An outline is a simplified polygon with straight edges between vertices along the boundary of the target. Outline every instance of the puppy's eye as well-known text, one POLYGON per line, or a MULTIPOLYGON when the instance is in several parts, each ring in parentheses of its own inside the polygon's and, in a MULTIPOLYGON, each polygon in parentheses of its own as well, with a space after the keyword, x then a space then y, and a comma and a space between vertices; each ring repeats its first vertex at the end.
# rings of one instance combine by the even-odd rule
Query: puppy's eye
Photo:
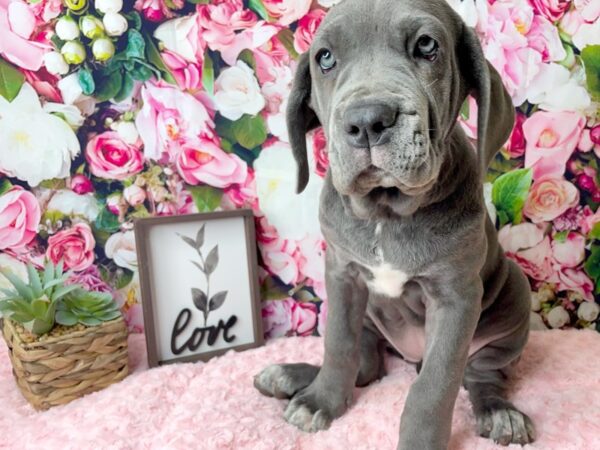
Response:
POLYGON ((416 44, 415 51, 415 56, 418 57, 423 58, 429 61, 433 61, 437 58, 438 50, 438 44, 436 40, 427 35, 422 35, 418 40, 416 44))
POLYGON ((320 67, 323 73, 327 73, 334 68, 336 64, 336 60, 330 50, 326 49, 322 49, 317 53, 316 60, 320 67))

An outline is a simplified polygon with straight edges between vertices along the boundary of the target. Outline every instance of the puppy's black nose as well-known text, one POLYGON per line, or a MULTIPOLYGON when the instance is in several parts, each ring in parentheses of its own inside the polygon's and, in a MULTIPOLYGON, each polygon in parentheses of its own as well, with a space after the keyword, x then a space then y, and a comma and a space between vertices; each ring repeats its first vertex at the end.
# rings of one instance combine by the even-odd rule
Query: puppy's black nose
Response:
POLYGON ((390 129, 396 122, 398 111, 390 106, 380 103, 372 103, 366 104, 354 105, 347 109, 343 117, 345 135, 347 143, 353 147, 360 148, 367 148, 387 143, 390 138, 390 129))

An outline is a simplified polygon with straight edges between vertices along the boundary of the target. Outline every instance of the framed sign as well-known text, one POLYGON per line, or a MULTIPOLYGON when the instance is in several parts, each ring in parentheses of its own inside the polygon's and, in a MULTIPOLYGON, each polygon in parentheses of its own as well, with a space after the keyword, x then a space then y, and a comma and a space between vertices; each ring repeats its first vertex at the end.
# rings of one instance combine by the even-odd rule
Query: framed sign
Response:
POLYGON ((151 367, 167 363, 206 360, 232 349, 243 350, 259 346, 264 343, 259 295, 256 248, 253 213, 249 210, 233 211, 138 219, 135 223, 135 234, 149 365, 151 367))

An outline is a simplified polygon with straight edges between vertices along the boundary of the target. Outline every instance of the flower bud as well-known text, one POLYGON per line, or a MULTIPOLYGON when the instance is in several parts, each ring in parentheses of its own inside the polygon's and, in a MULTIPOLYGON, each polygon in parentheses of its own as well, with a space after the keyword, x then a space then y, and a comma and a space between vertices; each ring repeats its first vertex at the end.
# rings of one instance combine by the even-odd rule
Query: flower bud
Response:
POLYGON ((80 195, 83 195, 94 191, 94 187, 90 179, 83 175, 79 174, 71 178, 70 187, 74 192, 80 195))
POLYGON ((128 23, 125 17, 118 13, 107 13, 103 18, 103 24, 106 31, 107 35, 112 36, 121 36, 128 28, 128 23))
POLYGON ((90 15, 86 15, 80 19, 80 27, 82 32, 87 38, 91 39, 95 39, 104 36, 104 27, 101 21, 96 17, 90 15))
POLYGON ((123 4, 123 0, 95 0, 95 8, 99 11, 104 14, 113 13, 117 13, 122 10, 123 4))
POLYGON ((76 22, 69 16, 64 16, 57 21, 55 28, 55 33, 61 40, 65 41, 74 40, 79 37, 80 31, 76 22))
POLYGON ((145 190, 134 184, 124 189, 123 194, 126 201, 133 207, 138 206, 144 202, 146 198, 145 190))
POLYGON ((591 129, 590 134, 590 138, 592 142, 596 145, 600 145, 600 124, 598 124, 591 129))
POLYGON ((61 53, 67 63, 72 64, 80 64, 85 60, 86 56, 86 51, 84 45, 77 41, 67 41, 61 49, 61 53))
POLYGON ((116 215, 120 215, 123 208, 123 199, 122 194, 116 193, 108 196, 106 203, 107 208, 112 214, 116 215))
POLYGON ((133 122, 125 121, 121 121, 114 124, 111 128, 116 131, 124 142, 131 145, 135 144, 139 138, 139 134, 137 128, 133 122))
POLYGON ((584 301, 586 302, 581 303, 578 309, 577 314, 580 319, 585 321, 592 322, 597 319, 600 312, 600 307, 597 303, 590 302, 584 301))
POLYGON ((106 61, 112 57, 115 53, 115 49, 114 45, 110 39, 106 38, 101 38, 94 41, 92 45, 92 52, 96 60, 101 62, 106 61))
POLYGON ((50 74, 57 75, 65 75, 69 70, 69 66, 65 60, 62 54, 58 52, 49 52, 44 55, 44 64, 47 70, 50 74))
POLYGON ((67 7, 68 8, 72 11, 76 13, 80 13, 86 9, 88 5, 88 1, 86 0, 65 0, 64 2, 67 7))
POLYGON ((595 183, 593 178, 586 174, 582 174, 577 177, 577 185, 583 190, 589 192, 593 192, 595 189, 595 183))
POLYGON ((547 316, 547 320, 551 328, 560 328, 564 326, 570 322, 570 318, 568 313, 563 306, 557 306, 550 311, 547 316))

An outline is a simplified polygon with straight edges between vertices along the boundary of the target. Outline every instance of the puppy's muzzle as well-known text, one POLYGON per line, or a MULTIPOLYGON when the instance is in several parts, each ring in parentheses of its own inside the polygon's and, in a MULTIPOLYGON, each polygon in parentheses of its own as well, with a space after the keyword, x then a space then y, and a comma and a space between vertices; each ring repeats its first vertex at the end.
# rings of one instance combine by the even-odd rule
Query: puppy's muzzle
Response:
POLYGON ((392 128, 396 123, 399 111, 391 106, 386 104, 377 102, 369 103, 364 103, 360 102, 353 105, 347 108, 343 115, 343 124, 345 140, 349 146, 356 148, 370 148, 388 143, 391 137, 392 128))

